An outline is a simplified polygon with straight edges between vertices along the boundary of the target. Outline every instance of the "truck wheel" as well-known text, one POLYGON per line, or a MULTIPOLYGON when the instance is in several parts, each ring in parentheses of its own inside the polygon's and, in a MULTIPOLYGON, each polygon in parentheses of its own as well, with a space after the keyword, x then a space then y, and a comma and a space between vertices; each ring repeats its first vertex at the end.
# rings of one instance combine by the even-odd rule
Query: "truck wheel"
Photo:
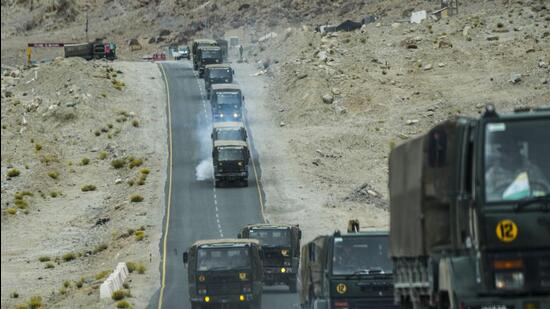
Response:
POLYGON ((214 182, 215 182, 215 187, 217 188, 221 187, 221 180, 216 179, 214 182))
POLYGON ((292 293, 296 293, 297 291, 297 279, 295 278, 291 278, 288 284, 289 288, 289 291, 292 293))
POLYGON ((199 304, 195 303, 191 303, 191 308, 194 309, 202 309, 202 306, 199 304))
POLYGON ((248 184, 248 179, 244 179, 243 181, 242 179, 242 186, 244 187, 248 187, 249 183, 248 184))
POLYGON ((261 309, 262 305, 261 304, 262 302, 260 297, 259 299, 257 299, 253 302, 250 304, 250 309, 261 309))

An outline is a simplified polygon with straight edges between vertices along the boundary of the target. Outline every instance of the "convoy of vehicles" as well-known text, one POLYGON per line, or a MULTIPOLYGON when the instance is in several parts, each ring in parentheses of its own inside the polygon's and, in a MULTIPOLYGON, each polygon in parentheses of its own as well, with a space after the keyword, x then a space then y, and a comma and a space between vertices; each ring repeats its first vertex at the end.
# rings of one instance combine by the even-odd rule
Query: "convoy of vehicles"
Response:
POLYGON ((299 264, 300 249, 301 231, 298 225, 282 224, 269 224, 264 223, 260 224, 253 224, 245 226, 238 235, 238 238, 244 238, 257 239, 260 243, 263 255, 262 255, 264 274, 264 285, 286 284, 292 293, 297 291, 297 275, 299 264))
POLYGON ((494 308, 535 309, 550 308, 550 159, 550 110, 524 110, 505 115, 498 115, 492 106, 488 106, 484 115, 479 119, 461 117, 441 123, 428 132, 397 147, 391 152, 389 165, 390 217, 390 253, 394 261, 395 289, 395 300, 409 308, 494 308))
MULTIPOLYGON (((260 309, 262 286, 284 284, 293 292, 299 290, 300 307, 312 309, 413 308, 490 309, 550 309, 550 159, 550 109, 521 109, 512 114, 500 115, 489 105, 484 115, 478 119, 460 117, 440 123, 423 135, 403 143, 391 151, 389 162, 390 230, 359 232, 358 222, 351 222, 347 234, 338 232, 317 237, 300 248, 301 231, 298 226, 283 224, 251 224, 242 228, 236 240, 198 241, 183 258, 189 266, 189 290, 193 308, 201 308, 220 303, 234 302, 260 309), (207 258, 219 258, 220 264, 206 264, 207 258)), ((196 40, 192 48, 195 69, 203 70, 213 115, 212 152, 215 187, 234 180, 248 186, 248 168, 250 153, 242 114, 244 97, 238 85, 234 84, 233 69, 222 62, 219 43, 212 40, 196 40), (215 49, 217 64, 207 64, 204 54, 215 49)))
POLYGON ((212 64, 205 66, 204 75, 205 87, 207 94, 207 98, 210 99, 211 86, 214 84, 229 84, 233 83, 233 78, 234 72, 229 64, 212 64))
POLYGON ((331 235, 325 235, 319 236, 302 247, 301 255, 299 297, 302 308, 320 309, 339 308, 359 309, 366 308, 398 308, 393 302, 393 287, 392 262, 388 254, 388 231, 376 231, 362 232, 348 230, 348 234, 343 234, 337 231, 331 235))
POLYGON ((203 240, 195 242, 183 255, 183 262, 187 265, 188 273, 188 286, 190 301, 193 309, 199 309, 216 307, 220 308, 225 305, 237 304, 249 309, 260 309, 262 300, 262 278, 263 274, 260 253, 261 249, 258 240, 248 239, 219 239, 215 240, 203 240))
POLYGON ((240 88, 237 84, 213 84, 211 87, 211 95, 210 99, 212 111, 212 115, 214 122, 225 121, 242 121, 243 102, 244 98, 240 88))

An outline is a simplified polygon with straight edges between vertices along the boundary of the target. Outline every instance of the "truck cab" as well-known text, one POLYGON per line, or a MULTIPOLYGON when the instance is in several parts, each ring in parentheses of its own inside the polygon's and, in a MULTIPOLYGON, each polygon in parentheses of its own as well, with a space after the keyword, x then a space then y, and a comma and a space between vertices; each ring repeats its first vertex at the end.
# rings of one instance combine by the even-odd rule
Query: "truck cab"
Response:
POLYGON ((338 231, 331 235, 319 236, 302 247, 301 258, 299 288, 302 308, 321 309, 346 308, 350 309, 369 308, 398 308, 393 301, 393 289, 392 262, 388 255, 388 231, 354 232, 343 234, 338 231))
POLYGON ((295 293, 297 290, 297 276, 299 264, 301 231, 298 225, 282 224, 252 224, 244 227, 238 235, 239 239, 246 238, 255 239, 259 241, 262 248, 263 255, 262 259, 263 263, 264 279, 264 285, 270 285, 283 284, 289 287, 290 292, 295 293))
POLYGON ((211 64, 219 64, 223 63, 222 53, 221 52, 221 48, 217 46, 205 46, 197 48, 197 63, 199 74, 199 78, 203 78, 204 74, 205 66, 211 64))
POLYGON ((550 159, 550 109, 521 109, 509 114, 498 114, 492 105, 488 105, 483 116, 477 119, 462 117, 451 119, 437 125, 423 135, 402 144, 391 150, 389 171, 391 255, 394 261, 395 273, 395 299, 405 306, 451 308, 550 308, 550 159), (409 276, 415 272, 419 276, 409 276))
POLYGON ((246 142, 237 140, 215 140, 213 144, 213 165, 215 180, 215 186, 220 187, 223 183, 239 181, 244 186, 248 186, 248 167, 250 156, 248 145, 246 142))
POLYGON ((218 239, 214 240, 203 240, 195 242, 183 255, 183 262, 187 265, 188 273, 188 286, 191 305, 192 309, 215 308, 225 308, 229 305, 236 305, 240 308, 260 309, 262 297, 262 263, 260 257, 260 246, 257 240, 250 239, 218 239))
POLYGON ((193 42, 191 49, 193 60, 193 68, 194 70, 198 70, 199 66, 198 49, 204 47, 209 47, 218 46, 216 41, 215 40, 207 39, 198 39, 193 42))
POLYGON ((210 87, 212 87, 210 101, 211 103, 213 122, 224 122, 231 121, 229 122, 242 121, 242 114, 244 97, 239 86, 235 84, 215 84, 210 87))
POLYGON ((236 140, 246 142, 248 135, 245 127, 242 122, 218 122, 213 124, 213 130, 211 136, 213 142, 219 140, 236 140))
POLYGON ((204 75, 205 87, 207 94, 207 98, 210 99, 211 86, 214 84, 229 84, 233 83, 234 70, 232 69, 230 65, 226 64, 213 64, 205 66, 204 75))

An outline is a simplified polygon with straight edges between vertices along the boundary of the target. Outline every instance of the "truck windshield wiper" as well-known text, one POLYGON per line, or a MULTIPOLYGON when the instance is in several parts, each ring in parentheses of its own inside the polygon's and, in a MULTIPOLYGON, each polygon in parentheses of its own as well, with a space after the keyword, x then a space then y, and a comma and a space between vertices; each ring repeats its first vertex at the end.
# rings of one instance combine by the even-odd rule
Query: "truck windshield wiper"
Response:
POLYGON ((535 197, 534 198, 519 202, 516 206, 515 211, 520 211, 526 207, 533 204, 540 203, 547 203, 546 207, 542 208, 547 210, 550 209, 550 194, 546 194, 541 196, 535 197))
POLYGON ((346 275, 346 279, 350 279, 357 276, 362 275, 379 274, 384 273, 383 269, 379 267, 374 267, 372 268, 362 269, 354 271, 353 273, 347 276, 346 275))

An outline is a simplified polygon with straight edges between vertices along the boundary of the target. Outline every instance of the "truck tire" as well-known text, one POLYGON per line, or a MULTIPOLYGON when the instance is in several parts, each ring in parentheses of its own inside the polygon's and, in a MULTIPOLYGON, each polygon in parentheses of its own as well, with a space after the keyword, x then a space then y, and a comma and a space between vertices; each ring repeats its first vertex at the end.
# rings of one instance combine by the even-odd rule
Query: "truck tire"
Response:
POLYGON ((243 181, 242 179, 242 186, 244 187, 248 187, 249 184, 248 179, 244 179, 243 181))
POLYGON ((252 302, 249 307, 251 309, 261 309, 262 305, 261 306, 262 302, 261 298, 256 299, 254 302, 252 302))
POLYGON ((215 186, 216 188, 220 188, 221 186, 222 181, 219 179, 215 179, 214 182, 215 182, 215 186))
POLYGON ((191 308, 194 309, 202 309, 202 306, 199 304, 195 303, 191 303, 191 308))

